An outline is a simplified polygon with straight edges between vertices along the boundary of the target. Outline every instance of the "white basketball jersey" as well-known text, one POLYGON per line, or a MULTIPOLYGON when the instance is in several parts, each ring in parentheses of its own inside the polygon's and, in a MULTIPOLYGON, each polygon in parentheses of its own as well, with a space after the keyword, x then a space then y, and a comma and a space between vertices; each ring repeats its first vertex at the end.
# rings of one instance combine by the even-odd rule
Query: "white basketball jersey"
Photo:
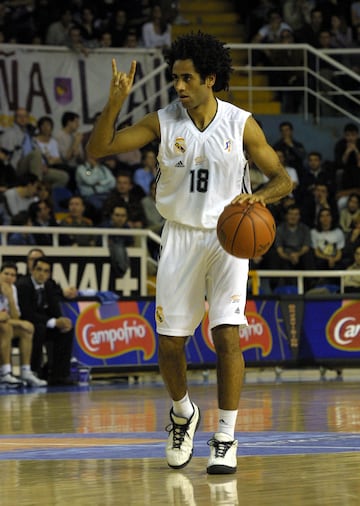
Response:
POLYGON ((180 102, 176 101, 158 112, 161 134, 161 141, 158 154, 159 170, 156 198, 157 207, 161 215, 168 220, 192 227, 209 229, 216 228, 218 218, 223 209, 234 197, 243 192, 251 193, 247 162, 243 148, 243 134, 246 121, 251 113, 218 99, 218 109, 213 120, 204 131, 199 131, 180 102))

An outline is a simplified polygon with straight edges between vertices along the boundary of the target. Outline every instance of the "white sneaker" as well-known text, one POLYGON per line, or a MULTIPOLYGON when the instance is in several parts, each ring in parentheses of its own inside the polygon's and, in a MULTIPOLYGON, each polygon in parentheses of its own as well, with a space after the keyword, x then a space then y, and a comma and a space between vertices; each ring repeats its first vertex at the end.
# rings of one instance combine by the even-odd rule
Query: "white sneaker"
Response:
POLYGON ((193 403, 194 412, 190 419, 178 416, 174 414, 173 409, 171 409, 170 414, 171 423, 165 428, 169 433, 166 449, 166 456, 169 467, 176 469, 184 468, 191 460, 193 451, 193 443, 194 435, 200 423, 200 409, 193 403))
POLYGON ((211 440, 207 441, 210 448, 210 456, 208 461, 207 472, 209 474, 232 474, 236 472, 237 468, 237 452, 238 440, 229 441, 229 435, 222 433, 216 433, 211 440))
POLYGON ((47 381, 45 380, 39 379, 32 371, 28 371, 23 373, 22 373, 21 377, 22 381, 26 383, 27 386, 32 387, 43 387, 47 386, 47 381))
POLYGON ((189 478, 179 472, 174 471, 169 473, 166 479, 166 486, 169 503, 168 501, 168 505, 196 506, 194 495, 194 491, 193 486, 189 478))
POLYGON ((24 384, 22 380, 18 378, 17 378, 10 373, 7 373, 7 374, 0 376, 0 385, 4 386, 7 388, 20 388, 24 386, 24 384))

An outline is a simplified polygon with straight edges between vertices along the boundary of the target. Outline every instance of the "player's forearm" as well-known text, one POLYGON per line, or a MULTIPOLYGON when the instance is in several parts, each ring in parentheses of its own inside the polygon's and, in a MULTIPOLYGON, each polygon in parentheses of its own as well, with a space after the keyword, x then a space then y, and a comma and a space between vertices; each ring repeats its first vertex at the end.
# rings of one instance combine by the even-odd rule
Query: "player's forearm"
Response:
POLYGON ((256 195, 263 197, 266 203, 268 204, 276 202, 280 200, 289 194, 292 190, 292 182, 289 176, 285 172, 285 174, 278 175, 269 180, 260 190, 255 192, 256 195))

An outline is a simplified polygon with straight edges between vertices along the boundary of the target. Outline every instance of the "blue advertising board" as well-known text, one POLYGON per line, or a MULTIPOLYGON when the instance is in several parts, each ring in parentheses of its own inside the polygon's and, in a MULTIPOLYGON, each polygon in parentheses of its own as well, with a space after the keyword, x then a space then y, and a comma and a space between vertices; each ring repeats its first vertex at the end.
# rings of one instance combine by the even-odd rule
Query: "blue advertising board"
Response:
MULTIPOLYGON (((62 303, 63 314, 71 318, 74 324, 75 334, 73 355, 81 363, 92 367, 117 366, 153 366, 158 364, 157 343, 155 328, 155 302, 151 300, 135 300, 131 301, 119 301, 108 304, 102 304, 96 301, 75 301, 62 303)), ((277 362, 288 361, 296 358, 290 346, 289 333, 284 316, 286 312, 286 304, 273 300, 248 300, 246 311, 249 325, 239 330, 239 343, 244 353, 245 362, 277 362)), ((189 365, 195 366, 208 365, 215 365, 216 357, 206 311, 204 318, 193 336, 189 337, 186 344, 186 354, 189 365)))

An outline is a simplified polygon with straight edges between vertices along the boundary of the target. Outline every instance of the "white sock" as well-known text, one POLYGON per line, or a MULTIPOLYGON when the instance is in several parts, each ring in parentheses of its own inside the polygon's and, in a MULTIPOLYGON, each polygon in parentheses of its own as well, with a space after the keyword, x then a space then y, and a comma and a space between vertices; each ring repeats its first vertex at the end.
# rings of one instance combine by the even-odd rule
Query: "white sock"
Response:
POLYGON ((1 375, 5 375, 11 373, 11 364, 2 364, 4 365, 0 366, 0 373, 1 375))
POLYGON ((189 419, 192 415, 194 411, 194 409, 192 404, 190 400, 188 392, 187 392, 185 396, 181 399, 178 401, 174 401, 173 399, 173 411, 175 415, 189 419))
POLYGON ((22 365, 21 368, 21 376, 25 375, 31 372, 30 365, 22 365))
POLYGON ((229 436, 230 440, 234 440, 235 434, 235 426, 238 414, 238 410, 225 410, 219 409, 219 413, 218 432, 226 434, 229 436))

